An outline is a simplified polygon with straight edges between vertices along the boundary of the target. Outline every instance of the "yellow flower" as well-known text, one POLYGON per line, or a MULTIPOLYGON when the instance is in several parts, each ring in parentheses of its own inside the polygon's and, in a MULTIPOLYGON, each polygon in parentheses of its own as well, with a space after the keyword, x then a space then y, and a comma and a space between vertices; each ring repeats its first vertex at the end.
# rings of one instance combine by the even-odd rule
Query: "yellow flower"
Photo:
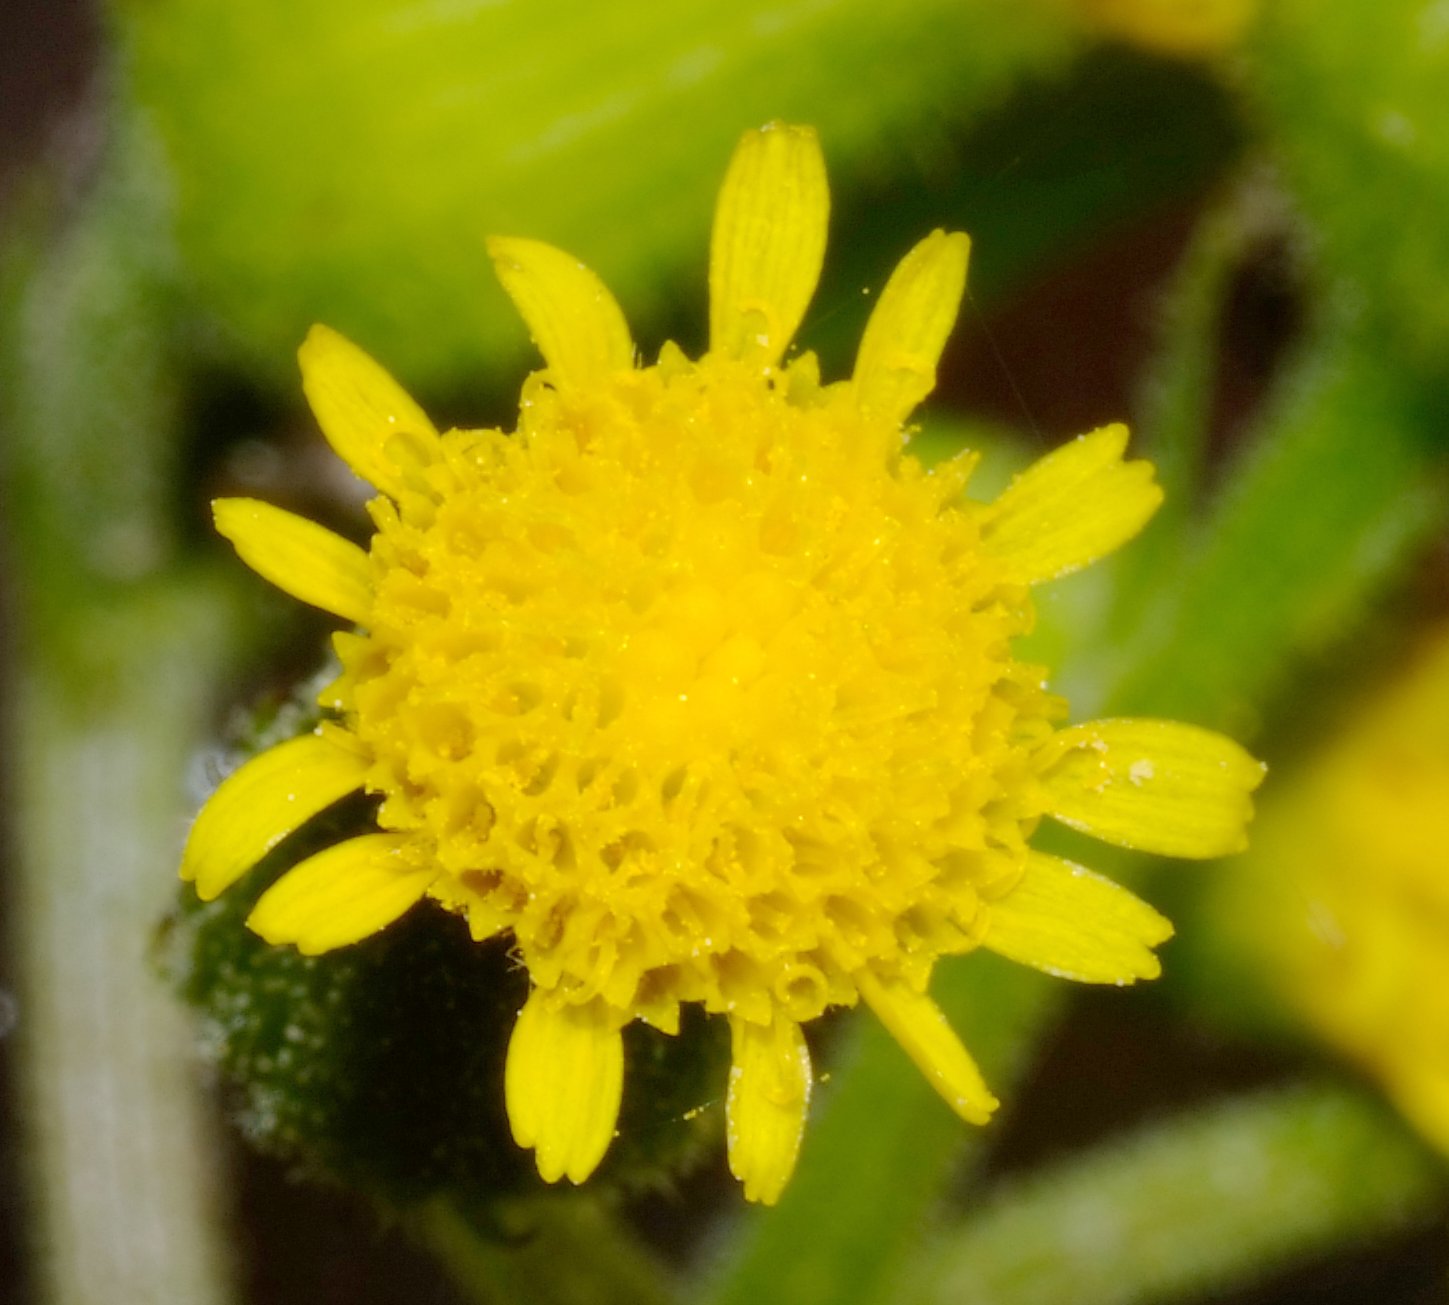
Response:
POLYGON ((1405 1116, 1439 1147, 1449 1153, 1449 629, 1439 631, 1407 674, 1373 697, 1271 808, 1253 850, 1224 880, 1219 897, 1227 925, 1261 962, 1291 1003, 1326 1040, 1377 1076, 1405 1116))
POLYGON ((1154 51, 1185 57, 1212 55, 1231 48, 1243 35, 1257 13, 1259 0, 1073 0, 1082 16, 1105 33, 1154 51))
POLYGON ((997 1104, 926 989, 936 957, 981 946, 1067 977, 1121 984, 1159 972, 1152 950, 1171 926, 1126 891, 1082 868, 1028 849, 1044 813, 1125 847, 1208 857, 1238 848, 1260 767, 1228 740, 1182 724, 1114 719, 1057 730, 1062 705, 1009 649, 1032 621, 1029 587, 1092 561, 1136 533, 1160 500, 1148 464, 1123 462, 1126 430, 1110 425, 1045 457, 988 506, 964 499, 970 455, 928 473, 906 451, 905 419, 928 392, 964 287, 968 239, 936 231, 908 253, 878 298, 849 381, 822 386, 812 354, 782 360, 819 278, 829 209, 823 162, 813 131, 775 125, 744 136, 722 186, 710 255, 710 350, 696 362, 667 344, 655 366, 639 366, 621 310, 591 271, 554 248, 521 238, 490 241, 493 262, 546 359, 524 386, 518 431, 438 431, 378 365, 329 330, 316 327, 300 351, 305 391, 334 450, 378 489, 369 551, 263 502, 218 501, 217 527, 264 578, 359 628, 335 637, 342 673, 322 697, 326 723, 253 759, 223 783, 196 821, 181 871, 209 899, 315 813, 358 788, 381 797, 376 830, 323 851, 282 875, 249 919, 264 938, 315 954, 373 934, 426 895, 466 916, 475 939, 506 935, 533 984, 510 1040, 504 1086, 512 1130, 547 1180, 583 1181, 601 1160, 615 1127, 623 1080, 622 1026, 637 1018, 672 1033, 685 1002, 729 1019, 733 1059, 726 1104, 730 1163, 751 1199, 774 1202, 794 1166, 813 1080, 801 1024, 863 998, 962 1118, 982 1123, 997 1104))

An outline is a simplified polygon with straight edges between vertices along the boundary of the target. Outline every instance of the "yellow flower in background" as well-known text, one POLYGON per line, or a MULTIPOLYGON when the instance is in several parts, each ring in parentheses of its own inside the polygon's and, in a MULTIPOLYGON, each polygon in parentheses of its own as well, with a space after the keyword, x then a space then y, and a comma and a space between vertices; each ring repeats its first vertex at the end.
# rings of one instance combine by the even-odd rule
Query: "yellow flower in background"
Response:
POLYGON ((1439 632, 1409 672, 1375 697, 1270 808, 1252 851, 1221 886, 1226 923, 1265 965, 1291 1003, 1325 1039, 1375 1075, 1404 1114, 1435 1144, 1449 1153, 1449 628, 1439 632))
POLYGON ((907 452, 907 418, 929 391, 964 288, 968 239, 936 231, 908 253, 877 300, 849 380, 824 386, 813 354, 783 358, 818 282, 829 207, 823 161, 812 130, 776 125, 746 134, 731 161, 717 208, 710 260, 710 350, 697 361, 666 344, 656 365, 640 366, 622 313, 598 278, 570 256, 528 239, 490 241, 498 276, 532 331, 547 365, 524 384, 517 432, 437 430, 384 371, 333 332, 316 327, 300 352, 306 393, 332 447, 378 490, 367 552, 304 519, 251 499, 219 500, 217 526, 261 576, 358 628, 335 636, 342 673, 323 695, 324 724, 251 760, 223 783, 196 820, 181 872, 211 899, 310 816, 359 788, 381 797, 376 830, 326 849, 287 872, 260 899, 249 922, 265 939, 317 954, 377 932, 426 895, 466 916, 474 939, 505 936, 532 983, 508 1046, 505 1089, 510 1124, 546 1179, 585 1180, 605 1153, 617 1122, 624 1068, 621 1028, 636 1018, 673 1033, 685 1002, 729 1019, 733 1061, 726 1102, 729 1161, 750 1199, 774 1202, 794 1166, 813 1080, 801 1024, 863 998, 961 1117, 982 1123, 997 1103, 926 989, 937 957, 982 946, 1065 977, 1120 984, 1155 975, 1168 922, 1114 883, 1027 845, 1044 814, 1126 847, 1199 858, 1239 849, 1261 767, 1227 739, 1183 724, 1118 719, 1058 728, 1065 707, 1010 647, 1032 625, 1031 587, 1093 561, 1136 533, 1160 501, 1148 464, 1124 461, 1125 428, 1110 425, 1043 458, 989 505, 965 499, 971 454, 928 472, 907 452))
POLYGON ((1092 25, 1111 36, 1166 54, 1189 57, 1211 55, 1232 47, 1243 35, 1258 11, 1258 0, 1072 0, 1080 12, 1092 25))

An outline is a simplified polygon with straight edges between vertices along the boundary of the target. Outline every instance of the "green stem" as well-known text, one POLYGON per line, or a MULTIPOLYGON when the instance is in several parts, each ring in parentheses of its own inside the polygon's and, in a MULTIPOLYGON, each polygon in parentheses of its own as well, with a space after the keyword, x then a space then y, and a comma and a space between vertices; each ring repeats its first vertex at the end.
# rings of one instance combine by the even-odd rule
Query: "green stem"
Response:
POLYGON ((501 1226, 485 1230, 455 1205, 443 1199, 430 1204, 414 1221, 414 1229, 458 1283, 482 1305, 510 1305, 523 1300, 535 1305, 669 1305, 678 1299, 663 1270, 598 1203, 587 1197, 552 1194, 549 1198, 518 1204, 508 1211, 501 1226))
POLYGON ((29 1131, 27 1152, 40 1298, 52 1305, 96 1305, 127 1300, 222 1305, 229 1296, 215 1162, 189 1050, 193 1040, 180 1006, 150 972, 146 943, 174 892, 170 873, 185 815, 180 779, 195 745, 215 673, 217 606, 200 589, 177 593, 159 610, 141 602, 121 616, 92 611, 94 639, 119 641, 128 651, 112 664, 118 678, 87 700, 74 694, 72 679, 37 652, 26 658, 17 682, 18 874, 11 939, 20 997, 18 1090, 29 1131))
POLYGON ((120 157, 71 225, 42 243, 53 213, 38 213, 7 249, 0 306, 0 447, 10 499, 3 522, 22 629, 13 642, 9 755, 15 772, 16 875, 8 941, 20 1002, 17 1079, 38 1298, 50 1305, 152 1302, 222 1305, 231 1295, 212 1140, 190 1061, 192 1039, 179 1006, 150 972, 146 944, 174 892, 174 866, 188 811, 182 778, 211 714, 210 702, 231 628, 225 596, 213 580, 177 565, 172 513, 175 460, 179 457, 177 385, 167 349, 171 319, 160 289, 162 221, 135 156, 120 157))
POLYGON ((1118 652, 1120 673, 1108 694, 1108 711, 1182 717, 1242 734, 1303 658, 1320 655, 1359 620, 1374 593, 1444 520, 1444 465, 1436 415, 1361 333, 1330 322, 1307 347, 1280 384, 1258 440, 1247 450, 1212 510, 1177 557, 1173 585, 1161 587, 1118 652))
POLYGON ((1236 1100, 1131 1136, 1001 1188, 961 1227, 920 1258, 908 1298, 926 1305, 1135 1305, 1193 1296, 1215 1298, 1339 1245, 1361 1245, 1442 1217, 1443 1171, 1380 1104, 1336 1084, 1312 1084, 1236 1100))

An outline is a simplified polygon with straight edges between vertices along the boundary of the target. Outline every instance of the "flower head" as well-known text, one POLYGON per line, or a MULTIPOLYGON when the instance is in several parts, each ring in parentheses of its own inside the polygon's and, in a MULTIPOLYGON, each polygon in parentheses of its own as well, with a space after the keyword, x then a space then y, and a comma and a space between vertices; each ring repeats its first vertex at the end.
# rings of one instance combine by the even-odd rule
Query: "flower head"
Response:
POLYGON ((1330 1043, 1379 1079, 1402 1112, 1439 1148, 1449 1153, 1449 629, 1441 629, 1406 673, 1373 696, 1281 795, 1266 817, 1252 854, 1233 867, 1220 883, 1218 907, 1227 927, 1263 967, 1291 1007, 1330 1043))
POLYGON ((622 1026, 637 1018, 672 1032, 685 1002, 729 1019, 733 1061, 727 1098, 730 1164, 752 1199, 776 1200, 794 1164, 813 1079, 801 1024, 863 998, 963 1118, 981 1123, 997 1104, 926 990, 936 958, 981 946, 1072 978, 1120 983, 1154 975, 1167 922, 1116 885, 1027 845, 1043 814, 1127 846, 1204 857, 1238 848, 1260 767, 1226 739, 1181 724, 1117 719, 1059 729, 1063 706, 1010 646, 1032 624, 1031 586, 1090 562, 1135 534, 1160 499, 1147 464, 1123 462, 1126 430, 1110 425, 1044 458, 988 506, 965 499, 969 455, 928 473, 907 453, 906 419, 929 390, 964 287, 968 239, 935 231, 906 256, 877 300, 850 380, 824 386, 812 354, 783 359, 814 290, 823 257, 828 202, 821 151, 810 130, 776 125, 746 135, 731 162, 717 209, 710 263, 710 350, 696 361, 667 344, 656 364, 640 367, 621 311, 591 271, 555 248, 519 238, 489 242, 496 268, 547 364, 525 383, 517 431, 438 431, 378 365, 330 331, 316 327, 301 351, 305 390, 333 448, 378 490, 367 552, 312 523, 255 500, 219 500, 217 526, 262 576, 358 628, 335 637, 343 672, 321 699, 330 716, 317 731, 261 754, 225 781, 197 819, 182 870, 210 898, 310 816, 358 788, 378 796, 377 830, 335 845, 286 872, 261 898, 249 922, 266 939, 318 953, 376 932, 426 896, 465 916, 476 940, 506 935, 533 984, 509 1043, 505 1090, 512 1130, 547 1179, 584 1180, 609 1146, 623 1086, 622 1026))

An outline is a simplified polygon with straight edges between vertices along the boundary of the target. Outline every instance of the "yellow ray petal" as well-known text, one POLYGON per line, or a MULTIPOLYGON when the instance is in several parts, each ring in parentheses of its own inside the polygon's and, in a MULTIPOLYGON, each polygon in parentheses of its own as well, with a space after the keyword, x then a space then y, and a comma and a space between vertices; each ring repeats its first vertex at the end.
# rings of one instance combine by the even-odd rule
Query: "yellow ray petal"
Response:
POLYGON ((500 282, 525 321, 559 389, 582 389, 601 376, 631 368, 635 351, 624 314, 602 281, 579 260, 547 244, 529 239, 489 237, 486 244, 500 282))
POLYGON ((438 440, 438 432, 421 409, 384 369, 358 347, 330 328, 314 325, 299 351, 304 391, 327 441, 357 474, 383 492, 396 498, 403 486, 399 464, 388 448, 430 446, 438 440))
POLYGON ((728 1155, 731 1172, 744 1184, 745 1199, 775 1205, 794 1168, 805 1123, 812 1086, 810 1054, 797 1022, 778 1015, 770 1025, 759 1025, 731 1016, 732 1062, 726 1104, 728 1155))
POLYGON ((710 339, 712 352, 771 366, 780 359, 799 325, 818 282, 826 243, 829 201, 824 161, 815 132, 808 127, 774 123, 744 134, 730 162, 716 208, 710 255, 710 339))
POLYGON ((264 578, 297 599, 355 623, 365 623, 372 608, 372 586, 367 554, 359 547, 312 521, 264 502, 246 498, 222 498, 212 502, 217 531, 232 542, 243 561, 264 578))
POLYGON ((398 919, 422 897, 437 873, 430 866, 419 870, 399 855, 403 836, 382 833, 364 835, 335 845, 307 859, 286 873, 261 896, 246 923, 270 944, 295 943, 302 954, 318 954, 363 939, 398 919))
POLYGON ((927 994, 916 992, 900 980, 879 978, 866 971, 854 976, 861 996, 935 1089, 961 1118, 973 1124, 985 1124, 999 1104, 982 1079, 979 1069, 937 1005, 927 994))
POLYGON ((965 286, 970 244, 967 235, 937 230, 916 245, 896 267, 868 320, 858 352, 853 379, 860 407, 893 423, 901 423, 935 386, 937 365, 958 313, 965 286))
POLYGON ((1159 975, 1161 966, 1151 949, 1171 936, 1174 929, 1166 919, 1123 887, 1076 864, 1032 851, 1023 877, 1008 895, 990 903, 984 946, 1006 957, 1061 977, 1086 982, 1124 984, 1159 975))
POLYGON ((1033 584, 1080 569, 1117 548, 1141 530, 1161 502, 1163 492, 1153 479, 1153 466, 1145 461, 1123 462, 1128 433, 1126 426, 1113 424, 1084 435, 1053 451, 1020 474, 988 509, 983 526, 983 546, 1006 561, 1018 578, 1033 584))
POLYGON ((1210 731, 1177 722, 1143 719, 1115 719, 1084 723, 1058 732, 1037 757, 1050 815, 1112 844, 1165 855, 1205 859, 1238 851, 1246 846, 1245 828, 1252 815, 1251 793, 1261 781, 1266 769, 1232 740, 1210 731))
POLYGON ((193 826, 183 854, 180 873, 184 880, 195 880, 198 896, 207 901, 216 897, 290 833, 326 807, 362 785, 367 759, 337 742, 331 732, 310 734, 287 741, 254 757, 226 778, 204 805, 193 826))
POLYGON ((505 1101, 513 1135, 519 1146, 535 1148, 538 1172, 548 1183, 566 1177, 575 1184, 583 1182, 597 1166, 612 1140, 621 1101, 624 1063, 622 1035, 617 1020, 601 1002, 580 1006, 553 1003, 535 989, 521 1011, 509 1042, 505 1070, 505 1101))

